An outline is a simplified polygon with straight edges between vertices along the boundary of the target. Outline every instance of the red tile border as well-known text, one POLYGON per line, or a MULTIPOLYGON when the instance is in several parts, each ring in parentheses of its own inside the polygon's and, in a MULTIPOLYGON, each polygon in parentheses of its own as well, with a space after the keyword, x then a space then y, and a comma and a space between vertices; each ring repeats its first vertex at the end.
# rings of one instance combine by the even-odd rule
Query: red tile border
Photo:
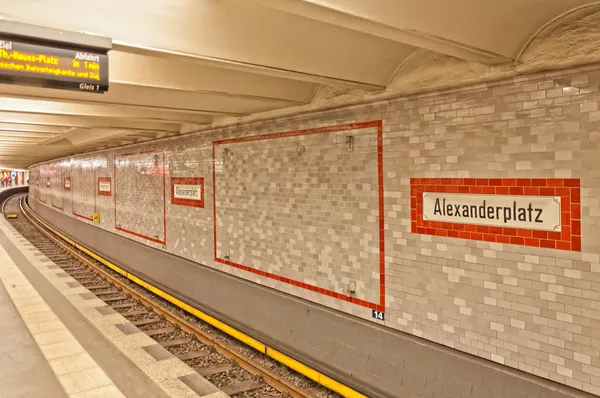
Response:
POLYGON ((112 196, 112 192, 113 190, 112 181, 111 177, 98 177, 97 180, 97 195, 104 196, 112 196), (110 191, 108 192, 104 191, 100 191, 100 183, 102 183, 103 182, 108 182, 110 186, 110 191))
POLYGON ((186 206, 200 208, 204 208, 205 200, 204 177, 171 177, 171 204, 176 205, 186 206), (188 185, 201 185, 201 200, 187 199, 175 198, 175 184, 188 185))
POLYGON ((375 121, 346 124, 303 130, 274 133, 213 141, 212 153, 213 165, 213 199, 214 257, 215 261, 230 266, 249 272, 312 291, 341 300, 379 311, 385 312, 385 256, 384 233, 384 191, 382 123, 380 119, 375 121), (291 279, 219 258, 217 254, 216 241, 217 243, 216 198, 215 147, 218 145, 245 142, 283 138, 306 135, 352 130, 364 129, 366 128, 377 128, 377 151, 378 173, 379 227, 379 241, 380 245, 379 256, 380 290, 378 303, 370 302, 291 279))
POLYGON ((581 251, 580 179, 576 179, 496 178, 487 179, 457 178, 411 178, 410 182, 411 202, 411 232, 421 234, 476 240, 573 251, 581 251), (422 192, 523 195, 561 196, 561 203, 562 231, 558 232, 452 223, 428 221, 422 219, 422 192))
POLYGON ((90 221, 93 221, 93 218, 81 215, 77 213, 75 213, 73 212, 72 214, 77 217, 90 221))
POLYGON ((167 237, 167 228, 166 205, 166 157, 164 151, 151 150, 145 151, 133 153, 128 153, 115 156, 115 161, 113 169, 113 174, 115 183, 114 208, 114 226, 116 230, 124 232, 159 244, 166 245, 167 237), (163 184, 162 188, 163 196, 163 238, 162 240, 152 237, 147 236, 137 232, 118 227, 117 212, 117 193, 118 191, 116 186, 117 176, 117 166, 118 158, 122 157, 139 155, 149 153, 161 153, 163 158, 163 163, 161 171, 163 184))

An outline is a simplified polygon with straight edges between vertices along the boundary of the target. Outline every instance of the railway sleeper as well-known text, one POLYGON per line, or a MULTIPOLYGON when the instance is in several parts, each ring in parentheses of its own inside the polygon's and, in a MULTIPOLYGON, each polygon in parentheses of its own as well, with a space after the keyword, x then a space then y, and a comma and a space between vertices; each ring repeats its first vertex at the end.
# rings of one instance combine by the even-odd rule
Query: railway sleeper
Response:
POLYGON ((136 302, 131 302, 133 303, 126 303, 111 305, 110 307, 116 310, 119 309, 124 309, 134 307, 140 305, 136 302))
POLYGON ((192 342, 192 339, 188 338, 181 338, 183 339, 172 340, 168 341, 160 342, 160 345, 165 348, 178 346, 188 344, 192 342))
POLYGON ((105 302, 111 302, 115 301, 126 300, 130 298, 130 297, 122 295, 120 296, 105 298, 101 299, 105 302))
MULTIPOLYGON (((115 294, 120 292, 120 290, 119 290, 115 288, 109 290, 101 292, 96 292, 95 295, 97 296, 102 296, 106 295, 115 294)), ((88 289, 89 291, 89 286, 88 289)), ((98 290, 97 288, 96 290, 98 290)), ((102 297, 98 297, 100 298, 102 297)))
POLYGON ((146 334, 150 337, 158 336, 158 335, 171 333, 176 331, 174 327, 165 327, 167 328, 163 328, 145 331, 146 334))
POLYGON ((112 285, 106 284, 96 284, 98 285, 94 285, 86 286, 87 289, 91 291, 92 290, 108 289, 108 288, 112 287, 112 285))
POLYGON ((220 364, 222 365, 218 365, 206 368, 201 368, 195 370, 201 375, 201 376, 206 377, 220 373, 226 372, 234 368, 235 367, 231 364, 220 364))
POLYGON ((149 325, 161 322, 164 320, 162 318, 157 316, 157 317, 148 318, 130 322, 136 327, 149 325))
POLYGON ((70 274, 73 278, 76 278, 90 275, 93 272, 88 270, 87 270, 84 270, 80 271, 74 272, 70 274))
POLYGON ((150 313, 150 311, 146 310, 137 310, 139 311, 121 312, 119 313, 124 317, 129 317, 141 315, 145 315, 150 313))
POLYGON ((209 351, 202 350, 198 350, 196 351, 192 351, 185 353, 176 355, 180 360, 185 361, 203 357, 207 356, 209 353, 209 351))
POLYGON ((246 381, 242 381, 219 387, 225 394, 230 396, 239 394, 250 391, 255 390, 264 386, 266 384, 256 382, 252 380, 248 380, 246 381))
MULTIPOLYGON (((75 272, 83 270, 85 270, 86 269, 79 266, 71 267, 65 266, 61 266, 61 268, 63 271, 71 273, 71 272, 75 272)), ((60 267, 60 264, 56 264, 59 265, 60 267)))

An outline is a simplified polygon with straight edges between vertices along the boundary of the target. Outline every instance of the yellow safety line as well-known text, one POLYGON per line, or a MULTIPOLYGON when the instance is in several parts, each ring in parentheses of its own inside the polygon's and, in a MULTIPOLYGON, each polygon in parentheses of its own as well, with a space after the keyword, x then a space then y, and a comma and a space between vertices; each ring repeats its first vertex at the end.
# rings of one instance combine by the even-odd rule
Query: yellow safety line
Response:
POLYGON ((276 350, 238 330, 199 310, 165 292, 117 266, 70 239, 40 219, 32 213, 32 217, 62 239, 95 259, 111 269, 173 304, 178 307, 226 333, 236 339, 252 347, 288 367, 320 384, 329 389, 347 398, 368 398, 368 397, 300 362, 276 350))

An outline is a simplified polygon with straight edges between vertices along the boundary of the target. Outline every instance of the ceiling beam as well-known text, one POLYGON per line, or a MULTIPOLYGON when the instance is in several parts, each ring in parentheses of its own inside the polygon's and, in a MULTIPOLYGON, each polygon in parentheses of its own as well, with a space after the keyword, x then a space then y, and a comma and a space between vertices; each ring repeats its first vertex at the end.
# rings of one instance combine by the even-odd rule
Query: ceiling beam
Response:
POLYGON ((64 127, 92 128, 95 127, 126 129, 138 131, 164 131, 179 132, 181 128, 181 123, 177 122, 153 121, 145 121, 126 119, 109 118, 85 116, 58 115, 46 114, 30 114, 14 112, 10 112, 2 110, 0 113, 0 129, 7 124, 16 124, 24 126, 31 126, 30 128, 35 130, 41 127, 45 127, 50 129, 57 128, 62 128, 64 133, 64 127))
POLYGON ((54 142, 58 142, 64 139, 68 140, 72 144, 79 147, 81 146, 88 145, 116 137, 121 137, 132 132, 128 130, 116 129, 103 129, 99 128, 89 129, 83 129, 79 128, 51 138, 39 143, 42 145, 46 145, 54 142))
POLYGON ((0 131, 17 132, 30 133, 34 133, 42 135, 51 134, 49 135, 62 133, 66 130, 64 127, 46 126, 41 125, 39 126, 27 124, 9 123, 4 123, 0 122, 0 131))
POLYGON ((113 40, 113 50, 134 54, 171 59, 177 61, 182 61, 193 62, 204 66, 255 74, 300 81, 351 89, 356 89, 368 91, 379 91, 384 89, 385 87, 373 84, 308 73, 273 67, 214 57, 200 55, 153 47, 133 44, 125 41, 113 40))
POLYGON ((432 35, 412 29, 403 29, 383 23, 359 12, 358 10, 354 13, 350 12, 351 3, 343 10, 332 7, 331 3, 319 4, 319 0, 249 0, 255 3, 291 14, 331 24, 337 26, 417 47, 467 60, 488 64, 498 64, 511 62, 512 60, 502 55, 432 35))
POLYGON ((74 116, 97 117, 113 119, 118 118, 132 119, 144 121, 156 121, 190 123, 199 124, 207 124, 212 122, 212 116, 201 112, 183 111, 176 111, 154 108, 125 105, 110 105, 94 103, 85 103, 56 100, 49 98, 42 102, 39 98, 0 97, 0 108, 4 111, 31 114, 74 116))
POLYGON ((24 138, 32 138, 38 141, 52 137, 56 135, 56 134, 37 133, 17 131, 5 130, 0 130, 0 137, 13 137, 17 140, 24 138))
MULTIPOLYGON (((111 76, 110 90, 102 95, 70 90, 58 90, 46 88, 0 84, 0 95, 8 97, 27 99, 36 99, 66 103, 111 105, 116 106, 129 106, 148 109, 158 109, 168 112, 185 112, 202 114, 212 116, 242 116, 258 112, 294 106, 303 105, 309 103, 314 92, 306 93, 302 101, 270 98, 248 95, 229 94, 225 92, 194 91, 181 88, 164 87, 162 80, 165 76, 157 75, 152 85, 149 80, 115 81, 111 76)), ((194 75, 198 72, 191 70, 187 75, 194 75)))
POLYGON ((149 56, 112 50, 110 54, 110 68, 111 86, 117 84, 134 85, 138 86, 210 94, 225 94, 250 99, 267 99, 298 103, 306 103, 310 102, 318 85, 313 83, 241 71, 229 70, 192 61, 185 57, 179 57, 149 56), (144 64, 144 69, 138 66, 144 64))

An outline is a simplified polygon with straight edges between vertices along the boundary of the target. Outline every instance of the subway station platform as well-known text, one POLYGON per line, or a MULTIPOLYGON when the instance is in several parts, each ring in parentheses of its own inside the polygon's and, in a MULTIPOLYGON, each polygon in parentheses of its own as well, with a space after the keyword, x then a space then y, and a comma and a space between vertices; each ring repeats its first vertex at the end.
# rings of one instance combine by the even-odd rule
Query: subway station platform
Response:
POLYGON ((159 398, 178 397, 190 398, 195 397, 223 398, 227 396, 178 359, 164 350, 157 359, 154 353, 161 350, 157 343, 140 331, 75 281, 19 234, 3 217, 0 221, 0 334, 0 398, 37 397, 75 397, 79 398, 106 397, 155 397, 159 398))

